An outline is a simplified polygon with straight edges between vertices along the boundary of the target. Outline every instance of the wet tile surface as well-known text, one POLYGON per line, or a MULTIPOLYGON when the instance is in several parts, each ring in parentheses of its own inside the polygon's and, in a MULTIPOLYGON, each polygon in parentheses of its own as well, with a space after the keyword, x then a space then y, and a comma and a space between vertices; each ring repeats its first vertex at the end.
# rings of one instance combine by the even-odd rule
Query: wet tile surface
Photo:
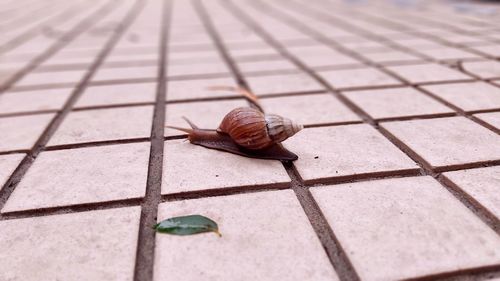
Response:
POLYGON ((138 83, 136 84, 121 84, 97 86, 88 87, 75 105, 75 108, 98 106, 104 106, 125 104, 129 104, 150 102, 154 102, 156 90, 156 83, 138 83))
POLYGON ((76 85, 85 74, 85 71, 79 70, 72 70, 74 71, 54 72, 36 72, 29 74, 22 79, 16 84, 19 86, 33 86, 51 84, 67 84, 76 85))
POLYGON ((158 234, 156 238, 155 273, 155 281, 170 278, 186 280, 198 280, 201 275, 209 279, 228 280, 236 276, 241 280, 302 280, 306 279, 319 280, 339 280, 330 265, 327 256, 321 249, 321 245, 303 212, 298 201, 291 190, 236 195, 229 197, 217 197, 160 204, 158 215, 160 219, 194 213, 203 213, 220 223, 221 239, 214 234, 193 236, 193 239, 187 240, 182 237, 174 237, 158 234), (296 224, 303 224, 303 227, 295 228, 296 224), (255 263, 261 266, 255 267, 255 263))
POLYGON ((477 279, 500 276, 497 175, 500 161, 500 119, 499 4, 494 1, 447 1, 443 0, 381 1, 270 1, 176 0, 162 1, 108 0, 46 1, 18 0, 0 3, 0 262, 0 280, 308 280, 366 280, 433 279, 468 280, 470 271, 477 279), (249 158, 190 144, 185 133, 164 126, 188 127, 182 116, 204 129, 216 129, 228 111, 250 104, 234 87, 247 88, 255 93, 266 113, 276 113, 307 127, 282 143, 300 158, 293 162, 249 158), (165 217, 197 213, 207 215, 219 224, 223 237, 207 234, 185 237, 154 234, 153 225, 165 217))
POLYGON ((23 150, 30 150, 54 116, 54 114, 38 114, 36 115, 32 115, 0 118, 0 132, 3 132, 0 135, 0 151, 23 150))
POLYGON ((494 127, 498 129, 500 129, 500 112, 490 112, 492 113, 487 113, 475 114, 474 116, 485 122, 494 127))
POLYGON ((290 179, 279 161, 267 160, 257 160, 234 155, 213 150, 198 146, 192 145, 185 141, 179 140, 165 142, 164 174, 162 188, 162 194, 201 190, 243 186, 269 185, 272 186, 287 186, 290 181, 290 179), (207 166, 205 161, 209 161, 211 165, 207 166), (244 174, 240 171, 246 171, 244 174))
POLYGON ((339 240, 344 246, 347 254, 351 259, 361 278, 367 280, 395 280, 455 270, 471 266, 484 266, 499 263, 500 257, 500 238, 438 183, 430 177, 391 179, 313 188, 312 193, 339 240), (394 265, 387 268, 387 264, 394 265))
POLYGON ((56 132, 53 138, 50 140, 49 145, 57 145, 88 142, 136 138, 146 138, 150 136, 150 131, 152 111, 152 106, 138 106, 132 107, 78 111, 70 113, 56 132))
POLYGON ((230 78, 212 78, 210 79, 201 79, 178 81, 172 81, 168 83, 167 96, 168 101, 180 100, 197 99, 207 98, 224 97, 235 97, 239 95, 233 91, 223 90, 212 90, 208 88, 216 86, 222 86, 235 87, 236 85, 234 79, 230 78))
POLYGON ((353 112, 330 93, 325 93, 327 94, 303 95, 267 98, 261 100, 261 103, 267 113, 276 114, 286 117, 293 118, 294 121, 304 125, 311 125, 358 121, 362 120, 353 112))
POLYGON ((500 217, 500 195, 499 191, 500 181, 500 167, 496 166, 497 167, 489 167, 457 171, 443 173, 443 176, 475 199, 493 213, 495 216, 500 217))
POLYGON ((8 179, 12 173, 14 171, 25 155, 23 154, 10 154, 8 155, 0 155, 0 186, 3 186, 8 179))
POLYGON ((456 70, 442 65, 434 64, 421 64, 417 65, 393 66, 387 68, 403 78, 412 83, 420 83, 431 82, 445 81, 466 80, 472 78, 456 70))
POLYGON ((348 177, 352 177, 357 174, 376 173, 381 173, 389 171, 396 171, 416 169, 415 163, 374 129, 367 125, 363 124, 359 125, 348 125, 332 127, 316 128, 306 129, 301 132, 295 137, 284 142, 285 147, 293 151, 300 157, 294 163, 303 180, 313 182, 323 178, 348 177))
POLYGON ((341 70, 323 71, 319 73, 329 84, 335 88, 352 88, 374 86, 385 86, 396 85, 400 84, 400 82, 387 74, 382 72, 379 70, 371 68, 363 68, 359 69, 341 70))
POLYGON ((409 121, 390 122, 382 124, 383 127, 427 161, 431 166, 436 167, 451 165, 457 165, 475 162, 487 161, 500 159, 500 142, 498 142, 498 135, 475 123, 463 117, 451 117, 444 118, 409 121))
POLYGON ((55 207, 117 200, 122 199, 138 198, 144 195, 147 177, 147 167, 149 156, 149 143, 139 143, 135 144, 125 144, 88 148, 83 148, 55 151, 50 151, 42 153, 8 200, 1 212, 8 212, 31 209, 55 207), (52 175, 47 177, 47 170, 52 171, 52 175))
POLYGON ((453 110, 420 92, 412 88, 395 88, 393 89, 370 90, 346 92, 346 96, 374 119, 394 118, 398 117, 419 116, 432 115, 455 112, 453 110))
POLYGON ((465 111, 493 109, 500 109, 500 88, 483 82, 476 82, 472 83, 462 83, 439 85, 424 86, 423 88, 437 96, 454 105, 465 111))
POLYGON ((24 113, 29 112, 33 112, 49 110, 58 110, 62 108, 72 91, 71 87, 64 89, 51 89, 39 91, 13 92, 7 92, 1 95, 0 96, 0 114, 24 113))
POLYGON ((266 94, 266 95, 286 93, 299 93, 324 90, 322 86, 311 77, 306 74, 299 73, 301 74, 289 74, 262 76, 248 77, 247 79, 251 89, 255 94, 260 95, 266 94))
POLYGON ((500 62, 491 60, 487 61, 469 62, 467 62, 463 63, 463 68, 474 75, 478 76, 482 78, 496 78, 500 77, 500 62))
POLYGON ((140 207, 130 207, 107 210, 102 210, 5 221, 0 221, 0 234, 3 238, 0 243, 0 258, 11 261, 1 263, 0 278, 4 280, 54 280, 61 279, 84 280, 133 280, 133 270, 134 266, 140 214, 140 207))

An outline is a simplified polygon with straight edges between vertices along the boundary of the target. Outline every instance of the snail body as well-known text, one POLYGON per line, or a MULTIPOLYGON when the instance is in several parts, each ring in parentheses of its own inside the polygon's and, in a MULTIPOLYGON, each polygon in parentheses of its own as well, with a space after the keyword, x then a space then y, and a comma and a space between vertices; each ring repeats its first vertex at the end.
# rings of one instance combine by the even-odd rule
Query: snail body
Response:
POLYGON ((247 149, 254 150, 262 149, 283 141, 300 131, 303 127, 293 122, 289 119, 273 114, 265 114, 256 109, 248 107, 241 107, 233 110, 225 116, 216 132, 227 134, 239 145, 247 149))
POLYGON ((289 119, 273 114, 264 114, 262 107, 259 103, 257 96, 244 87, 213 86, 208 88, 212 90, 225 90, 236 91, 245 97, 254 107, 239 107, 229 112, 223 119, 219 126, 216 130, 204 129, 200 129, 187 118, 183 117, 186 122, 190 125, 191 129, 171 126, 167 127, 183 131, 188 134, 188 139, 191 143, 213 149, 220 150, 252 158, 281 160, 284 161, 293 161, 298 159, 297 155, 284 148, 280 143, 300 131, 304 127, 293 122, 289 119))

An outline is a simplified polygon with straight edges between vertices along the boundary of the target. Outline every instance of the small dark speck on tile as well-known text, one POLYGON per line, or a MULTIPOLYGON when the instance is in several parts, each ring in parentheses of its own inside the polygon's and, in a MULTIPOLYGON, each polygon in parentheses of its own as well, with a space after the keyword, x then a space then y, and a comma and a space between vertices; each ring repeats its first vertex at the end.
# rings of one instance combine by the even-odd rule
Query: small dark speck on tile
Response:
POLYGON ((215 177, 219 177, 219 175, 215 175, 215 177))
POLYGON ((319 157, 320 156, 315 156, 314 159, 318 159, 319 157))

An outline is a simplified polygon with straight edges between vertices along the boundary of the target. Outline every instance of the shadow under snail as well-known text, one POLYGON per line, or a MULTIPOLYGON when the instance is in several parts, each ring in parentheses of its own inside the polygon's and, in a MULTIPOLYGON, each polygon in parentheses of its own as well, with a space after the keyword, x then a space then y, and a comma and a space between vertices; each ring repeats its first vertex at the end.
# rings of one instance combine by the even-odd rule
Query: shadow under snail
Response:
POLYGON ((184 116, 183 118, 192 128, 183 128, 171 126, 167 127, 183 131, 188 134, 188 139, 191 143, 213 149, 221 150, 244 156, 254 158, 293 161, 299 158, 297 155, 289 151, 282 146, 281 142, 294 135, 301 130, 303 126, 295 123, 289 119, 273 114, 264 114, 256 96, 245 89, 228 87, 212 87, 209 89, 227 89, 236 90, 250 100, 256 108, 250 107, 240 107, 233 110, 226 114, 219 126, 216 130, 210 129, 200 129, 188 119, 184 116))

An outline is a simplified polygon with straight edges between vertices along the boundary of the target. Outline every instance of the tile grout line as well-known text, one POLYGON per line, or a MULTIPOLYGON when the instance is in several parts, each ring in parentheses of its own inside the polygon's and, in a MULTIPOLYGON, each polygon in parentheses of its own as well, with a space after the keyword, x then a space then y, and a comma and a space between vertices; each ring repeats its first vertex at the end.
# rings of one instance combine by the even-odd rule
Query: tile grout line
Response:
MULTIPOLYGON (((351 27, 358 30, 364 35, 362 36, 376 37, 380 43, 417 56, 421 56, 425 62, 435 63, 457 70, 467 75, 472 77, 477 81, 482 81, 495 87, 499 88, 500 86, 491 82, 492 79, 484 79, 476 75, 465 70, 461 67, 461 63, 468 59, 461 58, 445 60, 434 59, 424 54, 405 46, 398 42, 394 42, 393 40, 382 35, 373 34, 363 28, 351 27), (453 62, 459 67, 451 67, 448 62, 453 62)), ((477 51, 466 45, 458 43, 454 43, 444 40, 442 40, 434 35, 423 33, 422 32, 411 28, 398 22, 399 23, 394 23, 398 26, 392 26, 395 24, 384 24, 380 23, 381 26, 386 26, 397 31, 401 29, 410 30, 418 36, 424 39, 429 39, 429 40, 446 47, 456 48, 469 53, 473 53, 481 57, 473 59, 478 61, 491 60, 500 60, 500 57, 493 56, 477 51)), ((380 22, 389 20, 385 18, 377 18, 370 14, 365 13, 365 17, 369 17, 373 19, 372 21, 380 22)), ((377 68, 385 68, 385 66, 379 63, 373 62, 377 68)), ((333 19, 333 15, 323 15, 331 19, 333 19)), ((345 22, 342 19, 336 19, 337 23, 338 21, 345 22)), ((365 21, 371 23, 369 19, 362 19, 365 21)), ((316 13, 320 11, 312 11, 316 13)))
POLYGON ((491 279, 495 277, 500 277, 500 265, 488 265, 486 266, 482 266, 471 268, 463 269, 455 271, 438 273, 419 277, 403 279, 399 281, 486 281, 491 279))
POLYGON ((34 27, 29 30, 17 35, 1 45, 0 46, 0 53, 1 55, 15 49, 15 48, 24 43, 30 39, 36 36, 40 29, 40 25, 44 26, 49 24, 60 19, 68 19, 68 16, 72 16, 78 13, 74 12, 81 12, 80 8, 79 6, 75 7, 69 6, 69 8, 63 9, 52 15, 41 23, 39 23, 34 27))
MULTIPOLYGON (((470 198, 464 191, 454 189, 447 183, 441 180, 440 174, 445 171, 440 167, 432 168, 430 164, 428 163, 414 151, 384 128, 377 125, 380 120, 375 120, 378 129, 383 134, 404 152, 423 167, 426 173, 432 176, 445 188, 451 193, 464 205, 498 234, 500 235, 500 219, 496 217, 488 211, 488 209, 470 198)), ((500 130, 493 127, 483 126, 483 122, 471 113, 467 112, 429 92, 419 86, 404 82, 404 84, 413 88, 454 110, 458 115, 466 118, 492 131, 497 134, 499 134, 500 130)), ((467 163, 465 164, 451 165, 446 167, 452 170, 456 170, 456 168, 451 166, 457 166, 461 169, 467 169, 483 167, 483 165, 478 163, 467 163)), ((496 160, 484 161, 485 166, 490 166, 485 162, 490 162, 495 166, 499 159, 496 160)), ((329 42, 332 40, 325 39, 321 41, 329 42)), ((307 27, 310 31, 312 28, 307 27)))
MULTIPOLYGON (((263 33, 268 40, 266 40, 274 46, 279 50, 281 54, 288 58, 299 67, 304 70, 317 80, 334 94, 339 97, 340 100, 343 101, 342 94, 331 87, 324 81, 312 72, 308 67, 304 65, 284 49, 279 42, 277 42, 264 31, 263 33)), ((420 166, 422 169, 421 171, 425 174, 432 176, 435 178, 439 175, 435 173, 426 166, 419 162, 419 157, 415 158, 415 156, 419 156, 416 153, 408 154, 408 150, 401 148, 399 144, 394 142, 393 140, 383 133, 373 120, 367 115, 368 119, 363 118, 361 114, 360 117, 371 125, 397 147, 420 166)), ((475 215, 482 220, 485 224, 498 233, 497 228, 495 224, 491 224, 491 220, 483 220, 487 211, 483 206, 480 213, 473 212, 478 209, 473 207, 471 203, 467 201, 465 202, 457 198, 462 203, 475 215)), ((359 114, 359 111, 355 110, 347 103, 346 105, 357 114, 359 114)), ((230 3, 234 10, 239 9, 234 6, 230 0, 224 3, 230 3)), ((445 188, 448 189, 441 181, 437 181, 445 188)), ((262 29, 258 27, 254 30, 259 30, 262 34, 262 29)), ((243 18, 240 11, 240 15, 238 18, 243 18)), ((270 11, 266 8, 266 12, 270 11)))
MULTIPOLYGON (((92 77, 99 66, 117 42, 123 33, 133 20, 137 14, 142 8, 142 1, 138 0, 132 6, 128 13, 124 17, 121 23, 103 47, 92 65, 88 70, 78 85, 71 94, 61 111, 57 113, 47 126, 39 138, 28 153, 23 159, 0 190, 0 211, 4 206, 9 197, 38 156, 46 147, 50 139, 64 119, 69 113, 73 105, 85 89, 89 81, 92 77)), ((2 214, 0 213, 0 219, 2 218, 2 214)))
MULTIPOLYGON (((407 81, 403 81, 404 85, 411 87, 433 99, 442 104, 452 109, 460 116, 464 117, 481 126, 498 134, 500 133, 500 130, 484 122, 473 115, 477 113, 474 112, 465 111, 450 103, 429 92, 422 88, 426 83, 411 83, 407 81)), ((482 81, 498 88, 499 86, 491 82, 490 79, 483 79, 477 76, 466 71, 459 67, 458 70, 465 74, 470 76, 476 80, 473 81, 482 81)), ((378 63, 374 62, 368 62, 378 69, 384 69, 384 66, 378 63)), ((394 44, 398 44, 388 40, 380 40, 385 44, 386 42, 390 42, 394 44)), ((429 59, 423 59, 431 63, 436 61, 429 59)), ((391 72, 390 75, 394 77, 398 77, 399 76, 391 72)), ((449 66, 444 63, 437 61, 437 63, 442 65, 449 66)), ((406 48, 404 48, 409 50, 411 54, 415 52, 410 49, 406 48)), ((325 39, 324 41, 330 42, 333 40, 325 39)), ((458 83, 461 81, 454 81, 454 83, 458 83)), ((381 122, 384 120, 377 120, 377 122, 381 122)), ((494 108, 491 112, 497 111, 494 108)), ((490 112, 490 110, 485 110, 486 112, 490 112)), ((339 44, 333 43, 337 46, 339 44)))
MULTIPOLYGON (((281 161, 285 170, 291 179, 291 187, 317 237, 323 248, 328 259, 342 281, 356 281, 360 279, 340 244, 327 222, 319 207, 316 203, 309 190, 300 183, 300 176, 291 162, 281 161)), ((233 71, 233 75, 237 76, 237 81, 240 87, 251 90, 243 76, 238 70, 236 63, 232 60, 218 34, 218 32, 214 26, 201 0, 195 0, 197 5, 197 10, 208 32, 217 45, 220 53, 226 58, 226 62, 233 71)))
MULTIPOLYGON (((99 202, 87 203, 44 208, 22 210, 5 213, 0 217, 0 221, 7 220, 45 216, 66 213, 74 213, 131 206, 141 206, 144 200, 141 198, 132 198, 130 199, 123 199, 99 202)), ((223 196, 279 190, 286 189, 290 189, 290 184, 272 184, 253 185, 247 186, 236 186, 220 188, 209 188, 200 190, 167 194, 161 195, 160 203, 223 196)), ((394 178, 418 177, 425 176, 425 175, 409 171, 408 172, 384 174, 372 173, 365 176, 352 178, 325 178, 318 181, 310 182, 305 184, 299 183, 306 188, 319 187, 326 185, 332 186, 350 183, 366 182, 394 178)))
MULTIPOLYGON (((55 3, 51 3, 48 5, 36 7, 37 8, 33 10, 29 10, 18 17, 14 16, 5 22, 1 23, 0 27, 0 31, 7 30, 12 30, 21 29, 21 31, 17 30, 16 35, 12 38, 3 43, 0 47, 0 54, 4 53, 2 49, 4 45, 8 45, 10 41, 27 33, 29 34, 29 32, 23 32, 22 29, 34 23, 26 20, 28 17, 32 17, 38 14, 49 11, 51 9, 58 9, 61 7, 57 6, 62 4, 57 2, 55 3)), ((62 11, 67 9, 63 8, 53 13, 45 18, 46 19, 53 17, 62 11)), ((30 32, 31 30, 34 28, 30 28, 30 32)))
MULTIPOLYGON (((423 277, 412 279, 413 280, 437 280, 433 277, 425 276, 427 277, 423 277)), ((138 200, 135 201, 125 202, 126 207, 127 206, 132 205, 134 206, 140 203, 140 201, 136 201, 138 200)), ((108 205, 104 205, 104 203, 96 203, 96 206, 98 209, 102 207, 107 208, 108 208, 108 205)), ((111 208, 115 208, 120 207, 119 203, 113 203, 115 207, 109 207, 111 208)), ((168 202, 171 197, 167 197, 164 198, 167 199, 160 202, 168 202)), ((481 273, 482 273, 486 272, 483 270, 478 271, 481 273)), ((496 267, 492 269, 494 270, 498 270, 498 267, 496 267)), ((300 184, 300 179, 296 181, 300 184)), ((176 197, 175 199, 177 200, 181 200, 176 197)), ((206 195, 202 195, 202 197, 208 196, 206 195)), ((71 209, 71 207, 68 207, 68 209, 71 209)), ((37 210, 34 210, 35 214, 37 210)), ((440 278, 444 276, 445 275, 441 276, 440 277, 440 278)), ((288 168, 287 171, 288 173, 288 168)), ((293 183, 293 178, 292 181, 293 183)), ((89 208, 92 209, 94 208, 89 208)))
MULTIPOLYGON (((5 220, 45 216, 66 213, 75 213, 103 209, 109 209, 130 206, 140 206, 144 203, 142 198, 133 198, 129 199, 123 199, 108 201, 88 203, 33 209, 14 211, 2 214, 0 221, 5 220)), ((224 196, 228 196, 238 194, 252 193, 279 190, 290 189, 289 183, 269 183, 271 184, 254 185, 204 189, 200 190, 167 194, 161 195, 160 203, 213 197, 224 196)), ((381 176, 375 175, 369 177, 343 180, 332 183, 324 182, 313 183, 306 186, 311 187, 322 186, 326 184, 331 184, 335 185, 340 184, 356 182, 361 182, 385 179, 388 178, 401 178, 419 176, 412 173, 402 173, 404 174, 388 175, 381 176)))
POLYGON ((9 89, 17 82, 53 55, 59 51, 92 26, 104 15, 108 14, 111 11, 116 0, 110 0, 100 8, 81 21, 73 28, 62 36, 53 44, 40 54, 33 59, 25 66, 20 70, 15 73, 13 77, 4 82, 0 87, 0 95, 9 89))
MULTIPOLYGON (((377 121, 372 119, 367 113, 367 121, 376 129, 397 147, 407 155, 420 166, 423 168, 424 173, 433 177, 447 190, 451 190, 449 186, 437 179, 441 173, 440 169, 434 168, 409 147, 394 136, 384 128, 379 126, 377 121)), ((487 224, 491 228, 500 235, 500 230, 499 221, 496 217, 492 217, 485 207, 480 208, 472 202, 466 200, 467 196, 457 196, 457 192, 451 192, 459 201, 487 224)), ((304 69, 314 77, 318 76, 306 66, 304 64, 304 69)), ((356 112, 356 108, 362 111, 362 110, 354 104, 354 108, 346 104, 351 109, 356 112)), ((330 87, 329 83, 325 82, 324 87, 329 88, 330 87)), ((472 163, 469 163, 458 165, 464 167, 472 163)), ((339 99, 344 95, 339 91, 339 99)), ((460 116, 461 112, 456 111, 454 107, 450 107, 457 112, 460 116)), ((463 112, 462 116, 467 117, 467 113, 463 112)), ((494 163, 498 162, 498 158, 497 160, 488 161, 494 163)), ((292 54, 292 60, 297 60, 292 54)), ((410 85, 418 90, 419 88, 410 84, 410 85)), ((332 88, 332 93, 335 93, 334 88, 332 88)), ((478 167, 473 165, 469 168, 478 167)), ((299 65, 303 65, 299 60, 299 65)), ((323 81, 320 77, 318 81, 323 81)), ((435 98, 431 94, 430 97, 435 98)), ((269 12, 269 9, 265 10, 269 12)), ((324 40, 330 42, 330 40, 324 40)), ((287 52, 285 48, 285 52, 287 52)))
POLYGON ((154 268, 155 246, 155 240, 156 232, 152 227, 157 221, 159 203, 161 202, 161 191, 164 155, 164 132, 166 108, 165 103, 167 92, 167 81, 166 77, 168 69, 168 52, 169 32, 173 10, 173 0, 163 0, 162 3, 160 32, 159 33, 159 46, 158 50, 159 54, 156 100, 151 131, 151 142, 150 155, 146 188, 144 199, 141 205, 141 214, 140 218, 138 240, 134 270, 134 280, 139 281, 153 280, 154 268))
MULTIPOLYGON (((149 141, 148 137, 143 139, 133 139, 110 141, 97 142, 87 143, 83 143, 58 146, 51 147, 47 147, 46 150, 52 150, 67 149, 83 147, 97 146, 102 145, 123 143, 149 141)), ((335 181, 331 183, 329 179, 323 179, 317 182, 319 183, 336 184, 343 182, 342 180, 335 179, 335 181)), ((10 151, 1 153, 0 154, 21 153, 28 152, 26 151, 10 151)), ((485 164, 478 163, 476 167, 483 165, 487 166, 489 163, 483 163, 485 164)), ((185 136, 178 136, 174 138, 176 139, 181 138, 185 138, 185 136)), ((465 169, 466 167, 453 168, 456 169, 465 169)), ((449 171, 450 170, 445 170, 442 172, 449 171)), ((368 178, 373 179, 373 176, 368 178)), ((341 124, 335 124, 338 125, 343 125, 341 124)), ((496 165, 495 163, 491 165, 496 165)))
MULTIPOLYGON (((407 25, 405 25, 400 21, 396 21, 385 18, 381 18, 364 12, 365 19, 362 20, 369 21, 371 17, 372 21, 381 23, 383 26, 394 29, 397 31, 403 28, 408 31, 412 34, 434 41, 449 47, 462 49, 469 53, 472 53, 490 59, 497 60, 500 58, 476 50, 462 43, 443 40, 437 36, 431 33, 421 32, 423 31, 416 30, 407 25)), ((493 43, 499 43, 491 41, 486 38, 477 35, 481 35, 475 32, 457 29, 456 27, 448 24, 446 28, 442 29, 446 31, 460 34, 464 33, 470 36, 475 38, 479 37, 487 42, 495 44, 493 43)), ((418 17, 420 20, 425 19, 426 22, 435 26, 434 22, 428 18, 423 18, 417 15, 418 16, 413 15, 412 18, 418 17)), ((436 25, 443 25, 441 23, 436 25)))
MULTIPOLYGON (((305 33, 307 33, 301 29, 305 28, 317 36, 313 37, 319 41, 332 48, 356 59, 364 61, 369 66, 374 67, 379 70, 402 82, 404 86, 411 87, 455 111, 460 115, 490 130, 492 129, 487 126, 483 126, 475 117, 462 110, 455 106, 450 106, 450 103, 446 102, 434 95, 429 94, 429 92, 423 90, 420 86, 429 85, 433 85, 436 83, 412 83, 403 79, 398 75, 387 69, 385 66, 371 60, 353 51, 350 51, 333 40, 322 36, 314 29, 301 23, 301 27, 295 27, 305 33)), ((382 37, 360 28, 355 27, 356 30, 366 36, 378 38, 381 43, 390 47, 394 47, 399 49, 416 55, 421 53, 417 53, 411 49, 403 46, 388 39, 382 40, 382 37)), ((471 82, 478 81, 482 81, 498 88, 500 86, 496 85, 490 81, 492 79, 482 79, 460 68, 456 69, 441 61, 437 61, 423 55, 423 63, 436 63, 461 72, 473 79, 471 82)), ((324 20, 326 23, 331 24, 332 15, 320 14, 330 19, 330 20, 324 20)), ((321 12, 310 9, 311 13, 319 14, 321 12)), ((452 81, 452 83, 458 83, 461 81, 452 81)), ((294 17, 292 20, 296 22, 297 21, 294 17)), ((349 30, 349 27, 344 29, 349 30)), ((288 14, 287 17, 291 17, 288 14)), ((341 20, 339 21, 343 22, 345 21, 341 20)))
MULTIPOLYGON (((454 70, 458 70, 467 74, 471 78, 456 80, 448 80, 425 82, 412 83, 408 82, 411 86, 422 86, 461 83, 482 81, 498 88, 500 86, 492 82, 500 82, 500 77, 486 78, 480 78, 466 71, 454 68, 454 70)), ((70 88, 74 87, 74 83, 52 83, 50 84, 42 84, 19 86, 9 89, 7 93, 18 93, 43 89, 49 89, 70 88)), ((132 84, 149 83, 156 82, 153 77, 145 78, 124 79, 106 80, 92 81, 88 86, 96 86, 115 85, 132 84)), ((214 73, 210 74, 197 74, 179 75, 167 77, 167 81, 184 81, 210 79, 225 78, 231 76, 226 73, 214 73)), ((371 66, 375 68, 385 68, 386 66, 375 63, 367 62, 369 64, 353 67, 346 67, 330 66, 314 67, 310 68, 315 71, 327 71, 361 69, 371 66)), ((254 71, 246 73, 246 77, 256 77, 298 73, 298 70, 278 70, 264 71, 254 71)), ((368 90, 406 87, 402 84, 395 84, 391 85, 367 86, 336 88, 341 91, 355 91, 368 90)), ((391 67, 396 66, 406 66, 426 64, 433 61, 419 61, 414 63, 410 63, 390 65, 391 67)), ((115 68, 127 68, 127 66, 115 68)))
MULTIPOLYGON (((416 153, 403 143, 395 138, 394 136, 384 129, 379 127, 376 124, 372 125, 395 145, 423 168, 423 172, 428 175, 432 176, 445 188, 451 193, 466 207, 475 215, 483 221, 487 225, 498 234, 500 235, 500 220, 494 216, 491 216, 491 213, 483 206, 467 200, 467 196, 459 193, 456 189, 453 189, 444 182, 439 179, 440 173, 435 173, 427 162, 416 153), (387 133, 387 135, 383 133, 387 133)), ((461 274, 458 271, 457 274, 461 274)))

